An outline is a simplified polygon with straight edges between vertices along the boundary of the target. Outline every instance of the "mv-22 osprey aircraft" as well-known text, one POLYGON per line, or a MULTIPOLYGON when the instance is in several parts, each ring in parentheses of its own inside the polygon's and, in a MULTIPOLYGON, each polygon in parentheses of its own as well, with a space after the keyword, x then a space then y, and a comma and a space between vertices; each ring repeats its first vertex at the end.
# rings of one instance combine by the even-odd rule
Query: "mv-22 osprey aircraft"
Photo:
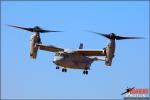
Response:
POLYGON ((81 43, 78 49, 67 49, 58 47, 51 45, 46 45, 42 44, 40 36, 40 33, 55 32, 60 32, 62 31, 45 30, 39 27, 40 26, 36 26, 33 28, 28 28, 16 26, 11 25, 7 25, 9 26, 25 30, 32 32, 34 33, 31 35, 30 44, 30 57, 34 59, 38 56, 37 55, 38 49, 47 51, 54 52, 55 54, 53 61, 56 65, 56 69, 59 69, 59 67, 63 67, 62 70, 62 72, 67 72, 67 68, 80 69, 84 70, 83 71, 83 74, 87 75, 91 65, 94 61, 105 61, 105 65, 107 66, 111 66, 112 64, 112 59, 114 58, 115 48, 115 40, 132 39, 141 39, 141 37, 128 37, 118 36, 113 33, 108 34, 104 34, 96 32, 92 32, 95 33, 109 39, 109 41, 108 46, 101 50, 97 50, 83 49, 83 44, 81 43), (106 58, 99 58, 96 56, 103 56, 106 58))

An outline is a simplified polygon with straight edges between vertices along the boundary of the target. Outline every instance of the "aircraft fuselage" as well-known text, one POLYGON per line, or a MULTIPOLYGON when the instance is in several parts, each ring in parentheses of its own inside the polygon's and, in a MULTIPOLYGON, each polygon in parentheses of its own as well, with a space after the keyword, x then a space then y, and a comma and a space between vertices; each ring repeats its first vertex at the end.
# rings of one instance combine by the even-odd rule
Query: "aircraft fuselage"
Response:
POLYGON ((85 70, 90 69, 90 67, 92 63, 95 59, 91 57, 78 55, 67 54, 61 53, 56 53, 55 57, 54 55, 54 60, 53 61, 56 65, 66 68, 81 69, 87 69, 85 70))

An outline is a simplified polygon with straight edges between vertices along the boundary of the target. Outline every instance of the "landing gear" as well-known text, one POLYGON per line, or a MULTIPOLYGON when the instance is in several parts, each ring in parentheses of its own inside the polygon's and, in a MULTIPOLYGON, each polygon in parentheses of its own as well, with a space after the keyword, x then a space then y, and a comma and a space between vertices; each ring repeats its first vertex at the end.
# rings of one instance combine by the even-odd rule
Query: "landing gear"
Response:
POLYGON ((84 70, 83 73, 84 75, 88 75, 88 70, 84 70))
POLYGON ((59 69, 59 66, 56 66, 56 69, 59 69))
POLYGON ((67 72, 67 70, 68 69, 64 68, 63 67, 62 72, 67 72))
MULTIPOLYGON (((66 68, 62 68, 62 72, 67 72, 67 69, 66 68)), ((56 69, 60 69, 60 68, 57 64, 56 69)))

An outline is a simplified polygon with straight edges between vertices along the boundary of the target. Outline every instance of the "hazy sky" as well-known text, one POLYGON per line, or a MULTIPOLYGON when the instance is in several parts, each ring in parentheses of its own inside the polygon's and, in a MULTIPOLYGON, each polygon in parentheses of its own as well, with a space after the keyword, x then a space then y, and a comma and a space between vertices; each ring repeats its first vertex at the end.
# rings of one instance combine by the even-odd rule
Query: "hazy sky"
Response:
POLYGON ((108 1, 107 2, 101 1, 92 1, 94 2, 86 1, 82 2, 76 1, 72 2, 64 1, 58 1, 56 2, 52 1, 48 2, 44 1, 21 1, 23 2, 15 1, 13 2, 3 1, 1 5, 1 82, 2 99, 79 99, 111 99, 109 98, 118 99, 124 98, 121 93, 125 91, 126 87, 148 88, 149 84, 149 9, 148 1, 143 2, 115 1, 116 2, 108 1), (104 62, 94 62, 92 65, 88 75, 83 75, 81 70, 68 69, 68 73, 63 73, 59 70, 54 69, 57 66, 52 63, 54 53, 43 51, 39 51, 37 59, 30 59, 29 54, 29 40, 31 33, 26 31, 8 27, 7 24, 24 26, 27 27, 33 27, 37 25, 43 28, 64 31, 60 33, 41 34, 42 42, 45 44, 50 44, 66 48, 78 48, 80 42, 84 43, 84 48, 91 49, 101 49, 105 47, 107 43, 107 39, 97 35, 86 32, 88 30, 105 33, 115 32, 117 35, 130 36, 141 36, 146 38, 142 40, 132 40, 116 41, 117 43, 115 56, 111 67, 105 66, 104 62))

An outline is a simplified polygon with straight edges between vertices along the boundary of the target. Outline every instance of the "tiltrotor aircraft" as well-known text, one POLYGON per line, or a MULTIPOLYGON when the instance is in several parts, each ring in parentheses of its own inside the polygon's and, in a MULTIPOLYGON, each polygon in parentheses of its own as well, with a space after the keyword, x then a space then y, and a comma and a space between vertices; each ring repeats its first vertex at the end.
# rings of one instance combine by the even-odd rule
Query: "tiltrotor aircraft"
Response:
POLYGON ((59 67, 63 67, 62 70, 62 72, 67 72, 67 68, 80 69, 84 70, 83 71, 83 74, 87 75, 91 65, 94 61, 105 61, 105 65, 107 66, 111 66, 112 64, 112 59, 114 58, 115 48, 115 40, 132 39, 141 39, 141 37, 128 37, 118 36, 113 33, 108 34, 104 34, 95 32, 92 32, 100 35, 109 39, 109 43, 108 44, 105 48, 101 50, 87 49, 83 49, 83 45, 82 43, 80 44, 78 49, 67 49, 58 47, 51 45, 46 45, 42 44, 40 36, 40 33, 53 32, 60 32, 62 31, 45 30, 39 27, 40 26, 36 26, 33 28, 28 28, 16 26, 11 25, 7 25, 9 26, 25 30, 32 32, 34 33, 31 35, 30 44, 30 57, 34 59, 37 57, 37 53, 39 49, 42 50, 53 52, 55 53, 55 55, 53 61, 56 65, 56 69, 59 69, 59 67), (99 58, 98 56, 104 56, 103 58, 99 58))

